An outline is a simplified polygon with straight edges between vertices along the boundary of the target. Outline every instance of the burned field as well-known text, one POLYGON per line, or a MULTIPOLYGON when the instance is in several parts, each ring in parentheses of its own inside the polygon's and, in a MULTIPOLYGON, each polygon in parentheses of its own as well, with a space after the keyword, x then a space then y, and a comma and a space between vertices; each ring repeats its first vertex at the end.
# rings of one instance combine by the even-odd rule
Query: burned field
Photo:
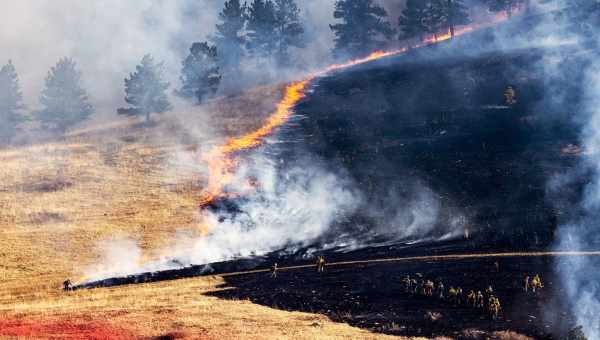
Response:
POLYGON ((577 201, 586 178, 583 174, 579 182, 555 192, 549 189, 549 183, 556 176, 570 172, 575 166, 582 151, 577 144, 580 127, 572 114, 578 110, 581 78, 575 67, 579 61, 574 57, 571 64, 554 65, 562 69, 561 79, 549 79, 544 72, 548 56, 559 52, 546 49, 531 49, 503 54, 487 53, 477 57, 445 58, 437 59, 420 51, 321 79, 308 99, 298 107, 297 125, 288 132, 295 136, 301 130, 302 143, 294 143, 285 157, 292 159, 305 152, 315 155, 332 169, 346 172, 361 189, 366 203, 360 212, 339 227, 374 238, 439 239, 451 232, 449 225, 457 225, 475 238, 467 243, 481 249, 511 250, 543 249, 552 243, 555 228, 561 221, 573 218, 577 213, 573 203, 577 201), (434 206, 429 207, 433 225, 417 230, 419 235, 402 232, 401 227, 414 225, 411 216, 400 219, 398 227, 385 222, 393 215, 385 212, 397 210, 421 192, 428 191, 434 206), (508 107, 502 94, 509 85, 517 91, 517 103, 508 107), (368 225, 386 225, 371 235, 368 225), (373 209, 384 213, 374 215, 369 213, 373 209))
POLYGON ((468 260, 376 263, 346 266, 328 266, 324 273, 317 273, 315 268, 280 271, 275 279, 267 273, 225 276, 224 290, 208 294, 226 299, 239 299, 283 310, 325 314, 336 322, 342 322, 378 333, 407 336, 445 336, 461 339, 487 339, 496 332, 511 331, 538 339, 556 339, 572 326, 573 318, 566 313, 561 313, 559 298, 563 293, 563 289, 558 282, 552 280, 556 275, 553 269, 555 259, 548 257, 510 257, 506 258, 476 259, 468 260), (442 281, 446 287, 461 287, 465 295, 460 305, 449 301, 447 295, 444 300, 406 292, 401 280, 407 275, 414 277, 418 274, 435 281, 442 281), (498 320, 493 321, 484 309, 474 308, 464 301, 469 290, 483 291, 488 285, 492 285, 496 296, 502 301, 502 310, 498 320), (544 289, 536 294, 523 291, 523 278, 526 273, 531 275, 538 273, 547 280, 544 289), (495 261, 500 265, 496 271, 495 261))

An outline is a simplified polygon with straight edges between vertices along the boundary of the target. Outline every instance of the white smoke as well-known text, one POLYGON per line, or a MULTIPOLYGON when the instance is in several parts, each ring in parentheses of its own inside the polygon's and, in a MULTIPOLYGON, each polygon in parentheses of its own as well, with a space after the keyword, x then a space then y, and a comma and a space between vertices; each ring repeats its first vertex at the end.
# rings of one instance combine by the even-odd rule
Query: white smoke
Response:
MULTIPOLYGON (((572 250, 585 250, 600 244, 599 226, 598 222, 600 217, 600 131, 600 87, 600 65, 596 62, 586 70, 585 107, 589 112, 589 116, 581 137, 581 142, 584 149, 583 157, 581 166, 591 173, 591 181, 586 185, 581 203, 582 217, 559 227, 557 248, 572 250)), ((567 290, 567 297, 579 325, 583 327, 584 332, 589 339, 600 339, 600 286, 598 274, 600 267, 597 261, 583 257, 565 259, 557 265, 563 281, 567 290)))
POLYGON ((162 253, 167 255, 155 261, 145 263, 139 262, 141 250, 132 240, 112 239, 102 242, 99 246, 104 254, 100 271, 95 264, 86 276, 88 280, 93 280, 192 265, 198 265, 244 257, 265 255, 271 252, 284 249, 291 251, 295 248, 309 245, 330 230, 331 225, 339 218, 353 212, 361 202, 361 196, 349 179, 330 172, 314 164, 306 167, 293 167, 282 172, 278 168, 278 164, 267 157, 259 154, 236 172, 236 181, 228 187, 231 191, 250 195, 232 201, 236 206, 234 212, 204 210, 201 220, 209 229, 208 235, 197 237, 181 231, 175 239, 174 246, 162 253), (246 179, 250 173, 259 183, 255 192, 249 194, 246 179))
POLYGON ((118 235, 102 241, 96 246, 97 250, 101 255, 99 262, 101 267, 96 266, 90 267, 84 271, 86 280, 95 280, 107 277, 120 277, 125 276, 131 273, 135 273, 140 272, 140 266, 142 257, 142 253, 141 249, 136 241, 130 237, 125 235, 118 235))
MULTIPOLYGON (((569 46, 568 53, 555 52, 545 57, 541 66, 548 78, 553 80, 546 89, 546 95, 551 103, 566 100, 558 94, 579 84, 560 83, 564 78, 565 64, 583 70, 584 77, 582 81, 583 99, 581 103, 572 103, 573 108, 580 108, 579 112, 574 112, 573 120, 583 122, 579 143, 583 151, 580 155, 578 167, 570 172, 549 179, 548 187, 550 191, 559 192, 563 188, 573 185, 579 186, 582 178, 588 178, 580 202, 569 202, 567 207, 571 210, 570 219, 558 227, 554 246, 556 250, 576 251, 594 249, 600 244, 599 228, 600 208, 600 66, 596 52, 590 50, 590 40, 597 44, 600 40, 596 32, 585 27, 584 23, 569 21, 568 16, 548 16, 547 20, 536 30, 549 41, 558 41, 569 46), (578 55, 581 64, 573 66, 573 55, 578 55), (581 30, 595 33, 588 36, 581 30), (570 32, 567 28, 577 28, 570 32)), ((556 267, 566 291, 563 302, 567 304, 576 319, 577 324, 582 326, 585 334, 589 339, 600 339, 600 287, 598 274, 600 267, 597 261, 588 257, 571 257, 557 260, 556 267)), ((574 3, 568 1, 554 1, 545 9, 554 10, 567 8, 574 3)), ((557 207, 564 203, 557 201, 557 207)))

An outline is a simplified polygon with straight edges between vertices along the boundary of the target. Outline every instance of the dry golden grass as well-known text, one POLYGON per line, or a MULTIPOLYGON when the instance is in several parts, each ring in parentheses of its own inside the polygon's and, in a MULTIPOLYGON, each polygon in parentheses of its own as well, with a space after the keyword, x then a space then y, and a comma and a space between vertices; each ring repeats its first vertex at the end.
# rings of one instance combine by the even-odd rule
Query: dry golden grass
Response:
POLYGON ((192 338, 302 339, 384 338, 343 324, 334 324, 323 316, 284 312, 255 305, 247 301, 224 301, 201 293, 219 289, 220 278, 204 278, 135 286, 64 293, 60 291, 61 282, 68 277, 76 278, 88 267, 99 261, 98 242, 114 235, 122 234, 134 236, 148 257, 167 246, 176 230, 186 229, 190 232, 201 232, 195 224, 196 207, 205 178, 201 164, 195 162, 203 149, 222 141, 223 136, 233 136, 256 129, 273 109, 281 91, 280 87, 263 87, 239 97, 216 100, 194 111, 167 114, 159 119, 157 125, 147 126, 135 120, 121 120, 107 124, 98 124, 72 131, 61 139, 44 143, 0 149, 0 313, 1 317, 38 322, 45 320, 91 321, 104 320, 142 336, 157 336, 172 332, 192 338))

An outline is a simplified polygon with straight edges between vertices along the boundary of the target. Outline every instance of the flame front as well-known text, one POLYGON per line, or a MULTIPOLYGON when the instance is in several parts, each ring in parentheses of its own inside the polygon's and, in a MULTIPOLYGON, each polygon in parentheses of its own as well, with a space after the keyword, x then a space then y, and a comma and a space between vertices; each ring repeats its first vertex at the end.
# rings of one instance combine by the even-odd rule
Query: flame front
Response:
MULTIPOLYGON (((219 197, 227 197, 232 195, 225 192, 224 188, 233 181, 235 170, 238 164, 235 154, 241 151, 251 149, 261 145, 265 137, 269 136, 278 127, 286 123, 292 113, 294 107, 300 100, 306 96, 306 90, 315 78, 322 76, 334 71, 373 61, 382 58, 407 52, 410 48, 404 47, 389 51, 376 51, 365 57, 338 64, 333 64, 320 71, 312 73, 304 79, 290 84, 286 86, 283 98, 277 105, 276 111, 272 113, 263 126, 252 132, 237 138, 229 139, 225 144, 215 147, 208 152, 202 155, 202 160, 206 162, 208 167, 208 182, 199 204, 201 208, 209 204, 219 197)), ((455 36, 459 36, 481 28, 492 26, 508 19, 507 13, 499 13, 488 22, 459 27, 455 30, 455 36)), ((422 43, 411 48, 419 48, 450 39, 452 34, 447 33, 426 38, 422 43)))
POLYGON ((208 166, 208 182, 207 187, 200 202, 201 207, 211 203, 216 199, 225 195, 223 188, 232 182, 238 162, 234 155, 238 152, 256 147, 262 143, 264 138, 272 133, 274 129, 284 124, 291 116, 293 107, 306 95, 305 90, 314 77, 309 77, 301 81, 295 82, 286 86, 284 97, 277 105, 277 109, 269 117, 263 126, 256 130, 240 137, 230 139, 224 144, 214 148, 202 156, 202 160, 206 162, 208 166))

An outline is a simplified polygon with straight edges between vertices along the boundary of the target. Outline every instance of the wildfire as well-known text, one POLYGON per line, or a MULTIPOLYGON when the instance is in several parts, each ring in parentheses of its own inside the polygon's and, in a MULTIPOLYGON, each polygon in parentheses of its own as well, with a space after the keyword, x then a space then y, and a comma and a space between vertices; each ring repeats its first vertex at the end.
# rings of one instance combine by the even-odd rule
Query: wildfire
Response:
POLYGON ((212 202, 215 199, 223 195, 223 188, 232 182, 238 161, 230 156, 238 152, 256 147, 262 143, 263 138, 271 134, 273 130, 285 123, 292 113, 292 109, 301 99, 305 97, 305 90, 312 80, 314 76, 310 76, 303 80, 292 83, 286 87, 283 99, 279 102, 275 111, 269 117, 263 126, 252 132, 238 138, 229 139, 225 144, 215 147, 201 157, 208 164, 208 183, 207 188, 200 203, 201 207, 212 202))
MULTIPOLYGON (((300 100, 306 96, 305 92, 314 79, 334 71, 366 63, 386 57, 405 53, 410 48, 404 47, 395 50, 387 51, 376 51, 365 57, 338 64, 333 64, 320 71, 312 73, 303 80, 292 83, 286 87, 283 98, 278 104, 276 109, 270 116, 262 127, 241 137, 229 139, 225 144, 218 146, 201 156, 208 166, 208 182, 207 187, 200 201, 200 207, 204 207, 220 197, 227 197, 231 194, 225 193, 223 189, 234 180, 234 173, 239 161, 233 157, 238 152, 256 147, 262 144, 264 138, 268 136, 278 127, 284 124, 292 114, 293 108, 300 100)), ((495 25, 508 19, 507 13, 499 13, 486 23, 476 24, 460 27, 455 30, 455 36, 459 36, 475 30, 495 25)), ((452 37, 450 32, 441 35, 437 35, 426 38, 424 42, 412 47, 417 48, 426 46, 450 39, 452 37)))
MULTIPOLYGON (((199 203, 200 208, 204 207, 213 202, 218 198, 239 196, 237 194, 227 193, 225 189, 235 179, 235 171, 240 161, 235 156, 242 151, 251 149, 261 145, 266 137, 270 135, 279 127, 286 123, 292 114, 296 104, 306 96, 306 91, 314 79, 334 71, 366 63, 390 56, 397 55, 407 52, 411 48, 418 48, 434 44, 451 38, 450 32, 426 38, 422 43, 410 47, 404 47, 389 51, 376 51, 365 57, 356 59, 343 63, 333 64, 321 70, 310 74, 304 79, 290 84, 286 86, 282 100, 278 103, 276 109, 269 117, 263 126, 256 130, 240 137, 227 140, 224 144, 216 146, 200 157, 207 164, 208 174, 208 183, 199 203)), ((489 21, 485 23, 460 27, 455 30, 455 36, 459 36, 478 29, 495 25, 508 19, 507 14, 498 14, 489 21)), ((209 231, 210 227, 202 221, 198 228, 205 234, 209 231)), ((105 273, 110 272, 107 268, 100 267, 97 273, 105 273)), ((149 261, 149 258, 143 258, 138 261, 140 266, 149 261)), ((85 282, 88 278, 84 276, 76 282, 85 282)), ((253 188, 256 184, 251 181, 247 184, 253 188)))

